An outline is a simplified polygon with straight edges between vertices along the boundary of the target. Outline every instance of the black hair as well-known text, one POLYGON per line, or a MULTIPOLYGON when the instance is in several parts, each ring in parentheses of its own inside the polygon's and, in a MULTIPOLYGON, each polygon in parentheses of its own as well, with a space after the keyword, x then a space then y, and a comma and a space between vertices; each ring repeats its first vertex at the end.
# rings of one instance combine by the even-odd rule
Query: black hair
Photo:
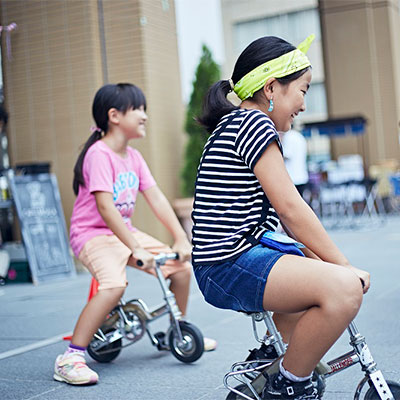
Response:
POLYGON ((105 85, 98 90, 94 98, 92 108, 92 114, 97 128, 88 139, 84 145, 75 165, 74 170, 73 189, 76 196, 78 194, 80 186, 85 186, 82 170, 84 158, 90 146, 102 138, 102 131, 105 135, 109 128, 108 121, 109 123, 108 112, 112 107, 123 113, 131 109, 137 109, 143 106, 146 110, 146 99, 141 89, 134 85, 129 83, 119 83, 117 84, 109 84, 105 85))
POLYGON ((3 122, 3 125, 6 126, 8 121, 8 114, 6 110, 3 105, 4 104, 0 104, 0 122, 3 122))
MULTIPOLYGON (((246 47, 237 59, 232 76, 233 85, 248 73, 260 65, 266 62, 296 49, 293 45, 283 39, 272 36, 266 36, 256 40, 246 47)), ((197 120, 211 133, 215 128, 221 118, 232 111, 239 108, 231 103, 226 97, 228 93, 232 90, 230 85, 229 80, 221 80, 211 86, 204 100, 202 116, 197 120)), ((305 73, 310 68, 308 67, 282 78, 276 78, 279 83, 285 85, 296 79, 305 73)))

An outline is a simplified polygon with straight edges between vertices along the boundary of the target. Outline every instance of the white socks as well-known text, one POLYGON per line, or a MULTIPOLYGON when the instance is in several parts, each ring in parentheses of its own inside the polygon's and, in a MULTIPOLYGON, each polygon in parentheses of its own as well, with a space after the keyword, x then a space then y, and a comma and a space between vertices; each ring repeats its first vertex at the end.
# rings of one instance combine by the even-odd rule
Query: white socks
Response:
POLYGON ((303 382, 307 380, 311 379, 312 375, 311 373, 309 376, 304 377, 300 377, 296 376, 290 372, 286 370, 283 366, 283 359, 281 359, 279 367, 280 369, 281 374, 286 378, 294 382, 303 382))

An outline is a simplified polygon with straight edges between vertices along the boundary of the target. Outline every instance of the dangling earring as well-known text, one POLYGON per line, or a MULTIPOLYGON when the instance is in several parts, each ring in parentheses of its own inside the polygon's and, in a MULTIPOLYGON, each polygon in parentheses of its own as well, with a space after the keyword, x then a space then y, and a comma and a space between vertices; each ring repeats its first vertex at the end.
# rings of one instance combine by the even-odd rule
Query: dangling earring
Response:
POLYGON ((269 106, 268 111, 271 112, 273 111, 274 107, 274 103, 272 97, 269 101, 269 106))

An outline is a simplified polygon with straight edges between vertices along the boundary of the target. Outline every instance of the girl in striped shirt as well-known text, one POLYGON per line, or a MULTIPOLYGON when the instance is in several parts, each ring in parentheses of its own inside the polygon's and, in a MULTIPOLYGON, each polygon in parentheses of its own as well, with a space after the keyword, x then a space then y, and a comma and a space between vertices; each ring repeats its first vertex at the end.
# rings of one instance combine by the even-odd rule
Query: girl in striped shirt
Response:
POLYGON ((312 372, 319 361, 347 327, 359 310, 363 295, 369 288, 369 274, 353 266, 335 245, 311 209, 303 200, 290 179, 285 167, 278 131, 288 131, 297 115, 305 110, 305 97, 311 82, 311 65, 305 54, 313 39, 312 35, 296 48, 278 37, 263 37, 251 43, 238 58, 231 79, 217 82, 211 87, 205 100, 203 114, 198 120, 212 134, 205 146, 198 171, 193 214, 193 248, 192 259, 198 284, 207 302, 217 307, 249 312, 269 310, 274 312, 274 319, 284 338, 289 343, 286 353, 280 363, 279 373, 268 378, 264 390, 265 398, 315 399, 317 395, 311 381, 312 372), (301 250, 287 248, 277 241, 273 241, 267 246, 259 242, 267 231, 276 231, 279 221, 290 237, 306 246, 301 250), (233 90, 241 101, 240 107, 235 107, 226 97, 233 90))

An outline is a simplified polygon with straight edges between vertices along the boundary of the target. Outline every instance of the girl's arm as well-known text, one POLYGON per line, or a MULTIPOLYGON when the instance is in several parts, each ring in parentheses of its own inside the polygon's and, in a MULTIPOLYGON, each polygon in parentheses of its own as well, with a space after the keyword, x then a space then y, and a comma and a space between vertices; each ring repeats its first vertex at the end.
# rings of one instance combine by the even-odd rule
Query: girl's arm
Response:
POLYGON ((302 243, 320 258, 325 261, 341 265, 349 265, 349 261, 345 257, 330 238, 320 222, 306 202, 302 198, 296 189, 289 176, 285 167, 283 158, 276 143, 272 143, 264 152, 254 168, 254 172, 269 200, 279 216, 283 224, 294 238, 302 243))
POLYGON ((97 208, 104 221, 109 228, 118 238, 123 243, 130 249, 132 250, 132 255, 134 258, 143 262, 143 268, 150 268, 154 267, 154 259, 152 254, 141 248, 138 242, 134 238, 131 232, 125 224, 121 215, 115 206, 114 203, 112 194, 108 192, 102 192, 94 192, 97 208))
MULTIPOLYGON (((321 260, 321 258, 319 257, 309 249, 306 247, 302 248, 300 248, 300 249, 307 258, 309 258, 321 260)), ((294 234, 280 221, 280 223, 282 227, 289 237, 290 237, 298 241, 300 240, 296 238, 295 238, 294 234)))
POLYGON ((174 212, 172 207, 163 193, 158 186, 153 186, 143 192, 145 199, 156 216, 172 235, 175 243, 172 249, 179 253, 180 260, 185 261, 190 259, 191 250, 191 246, 188 240, 187 236, 174 212))
POLYGON ((279 216, 283 224, 294 238, 304 244, 313 253, 322 260, 328 262, 348 267, 354 271, 364 283, 364 291, 368 290, 369 284, 369 274, 352 266, 346 258, 331 239, 312 210, 299 194, 292 182, 285 167, 283 158, 275 141, 265 151, 258 161, 254 168, 254 172, 269 200, 279 216))

